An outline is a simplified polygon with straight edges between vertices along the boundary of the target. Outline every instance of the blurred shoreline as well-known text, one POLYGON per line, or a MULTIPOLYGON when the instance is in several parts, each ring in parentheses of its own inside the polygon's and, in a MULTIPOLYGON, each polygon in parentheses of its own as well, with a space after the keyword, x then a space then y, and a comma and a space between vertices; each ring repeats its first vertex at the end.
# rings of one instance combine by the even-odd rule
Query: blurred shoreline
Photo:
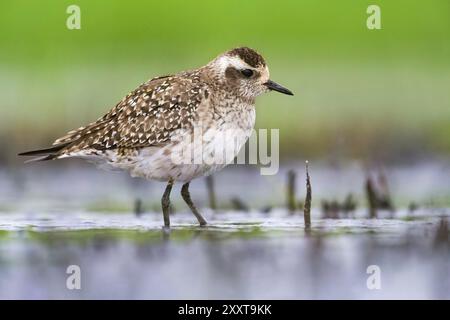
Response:
MULTIPOLYGON (((78 160, 40 163, 18 166, 14 171, 7 167, 0 167, 0 210, 7 211, 72 210, 117 211, 132 212, 135 200, 140 199, 146 211, 160 211, 160 197, 164 188, 164 183, 132 178, 125 172, 111 172, 99 170, 94 166, 78 160)), ((319 207, 322 200, 337 200, 342 201, 351 193, 361 208, 366 206, 365 184, 368 174, 384 175, 397 208, 407 208, 412 202, 420 207, 434 208, 450 207, 450 165, 448 159, 397 165, 377 165, 369 166, 359 161, 333 162, 309 161, 313 190, 313 207, 319 207)), ((297 173, 296 186, 296 196, 300 202, 305 197, 305 174, 303 161, 292 161, 282 164, 278 173, 271 176, 261 176, 257 165, 231 165, 213 176, 219 205, 227 209, 236 197, 252 209, 259 210, 265 207, 281 208, 286 206, 286 191, 288 171, 293 170, 297 173)), ((192 194, 201 207, 208 207, 208 196, 205 178, 193 180, 192 187, 192 194)), ((186 210, 177 190, 172 197, 176 209, 186 210)))

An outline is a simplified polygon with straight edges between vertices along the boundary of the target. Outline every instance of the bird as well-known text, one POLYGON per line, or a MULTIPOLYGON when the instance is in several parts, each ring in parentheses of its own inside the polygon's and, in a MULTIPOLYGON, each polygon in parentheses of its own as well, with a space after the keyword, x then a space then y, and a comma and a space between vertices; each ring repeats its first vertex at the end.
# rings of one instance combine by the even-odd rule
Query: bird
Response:
POLYGON ((248 47, 237 47, 219 55, 205 65, 195 69, 153 78, 143 83, 127 95, 106 114, 90 124, 71 131, 59 138, 48 148, 20 153, 19 156, 34 156, 29 162, 73 158, 79 158, 92 162, 101 168, 128 171, 131 176, 168 183, 161 199, 164 227, 170 227, 170 194, 175 183, 182 183, 180 194, 202 227, 208 224, 192 201, 189 190, 190 182, 196 178, 209 175, 223 168, 232 162, 251 134, 255 124, 255 98, 272 90, 288 95, 294 95, 290 90, 271 80, 269 76, 269 69, 264 58, 256 51, 248 47), (213 161, 206 161, 205 156, 213 157, 213 161))

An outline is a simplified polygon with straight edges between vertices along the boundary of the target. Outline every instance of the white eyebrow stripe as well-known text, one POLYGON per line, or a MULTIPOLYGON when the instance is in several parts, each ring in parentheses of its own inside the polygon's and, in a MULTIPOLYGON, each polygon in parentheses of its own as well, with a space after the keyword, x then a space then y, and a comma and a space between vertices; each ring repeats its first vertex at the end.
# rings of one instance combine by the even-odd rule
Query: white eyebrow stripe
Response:
POLYGON ((231 66, 239 70, 244 69, 254 69, 237 56, 231 56, 225 55, 220 57, 217 61, 217 65, 222 72, 224 72, 227 68, 231 66))

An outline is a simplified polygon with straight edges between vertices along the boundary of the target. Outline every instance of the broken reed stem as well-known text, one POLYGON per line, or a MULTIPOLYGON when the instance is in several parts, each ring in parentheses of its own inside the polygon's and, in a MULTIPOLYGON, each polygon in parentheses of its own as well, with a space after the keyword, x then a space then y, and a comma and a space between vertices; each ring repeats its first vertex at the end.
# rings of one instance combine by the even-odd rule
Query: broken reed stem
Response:
POLYGON ((312 192, 310 179, 308 167, 308 161, 306 161, 306 194, 304 206, 304 216, 305 228, 310 228, 311 224, 311 208, 312 192))
POLYGON ((247 205, 238 197, 234 197, 231 199, 231 203, 232 205, 234 210, 238 211, 242 211, 247 212, 250 210, 248 205, 247 205))
POLYGON ((140 216, 143 214, 143 208, 141 199, 137 198, 134 203, 134 212, 135 216, 139 217, 140 216))
POLYGON ((296 209, 295 190, 296 173, 292 170, 291 169, 288 173, 288 177, 287 196, 287 207, 290 213, 292 214, 294 213, 296 209))
POLYGON ((208 190, 209 205, 212 210, 216 210, 216 198, 214 186, 214 181, 212 175, 210 175, 206 177, 207 190, 208 190))
POLYGON ((373 182, 370 176, 367 178, 366 185, 366 194, 369 207, 369 217, 373 219, 377 218, 377 197, 373 182))

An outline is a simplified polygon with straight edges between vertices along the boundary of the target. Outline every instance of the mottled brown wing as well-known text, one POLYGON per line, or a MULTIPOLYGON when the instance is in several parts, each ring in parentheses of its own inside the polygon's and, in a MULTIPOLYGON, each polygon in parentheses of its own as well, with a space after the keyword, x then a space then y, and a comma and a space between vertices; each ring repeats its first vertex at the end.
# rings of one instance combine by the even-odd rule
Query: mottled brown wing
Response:
POLYGON ((145 83, 129 94, 108 113, 104 116, 88 126, 72 131, 55 141, 53 145, 60 145, 67 144, 60 154, 67 154, 78 151, 89 149, 104 150, 120 148, 137 148, 163 144, 170 139, 170 134, 175 130, 190 125, 195 116, 196 110, 205 96, 205 89, 197 77, 190 77, 168 76, 169 77, 155 78, 145 83))

